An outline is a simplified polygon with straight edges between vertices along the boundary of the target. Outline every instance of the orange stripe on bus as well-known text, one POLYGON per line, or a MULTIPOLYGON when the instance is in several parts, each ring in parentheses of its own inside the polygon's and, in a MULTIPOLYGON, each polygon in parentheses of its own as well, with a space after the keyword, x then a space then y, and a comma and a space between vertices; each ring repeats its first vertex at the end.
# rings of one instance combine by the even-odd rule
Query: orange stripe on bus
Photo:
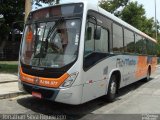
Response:
POLYGON ((22 68, 20 70, 20 79, 24 82, 36 85, 43 86, 43 87, 56 88, 60 87, 60 86, 69 76, 70 75, 66 73, 64 74, 59 78, 47 78, 34 76, 23 73, 22 68))
POLYGON ((136 72, 136 78, 140 78, 146 75, 147 75, 147 66, 148 68, 147 63, 147 57, 145 56, 138 56, 138 60, 136 72))
POLYGON ((156 69, 157 61, 157 57, 153 57, 151 58, 151 62, 149 63, 147 63, 147 57, 145 56, 140 56, 139 55, 138 60, 136 71, 136 77, 137 79, 140 78, 144 77, 146 74, 147 76, 148 66, 151 65, 151 72, 154 72, 156 69))
POLYGON ((157 57, 152 57, 152 63, 151 61, 152 64, 151 65, 152 69, 151 69, 153 73, 156 69, 157 61, 157 57))

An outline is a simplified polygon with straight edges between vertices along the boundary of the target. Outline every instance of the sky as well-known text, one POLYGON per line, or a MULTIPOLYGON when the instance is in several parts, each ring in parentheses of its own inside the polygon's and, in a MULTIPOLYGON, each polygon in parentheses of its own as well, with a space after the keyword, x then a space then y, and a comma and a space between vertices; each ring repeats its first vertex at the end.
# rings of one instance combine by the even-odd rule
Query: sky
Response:
MULTIPOLYGON (((138 1, 139 4, 143 4, 146 11, 146 14, 148 18, 154 17, 155 19, 155 0, 131 0, 134 1, 138 1)), ((156 12, 157 10, 157 18, 159 22, 160 20, 160 12, 159 8, 158 8, 160 4, 160 0, 156 0, 157 5, 156 3, 157 8, 156 12)))
MULTIPOLYGON (((132 1, 138 1, 139 4, 143 4, 144 7, 146 11, 146 15, 149 19, 150 18, 154 17, 155 20, 155 0, 129 0, 132 1)), ((158 8, 160 4, 160 0, 156 0, 157 2, 157 18, 159 22, 160 20, 160 10, 158 8)), ((73 1, 76 1, 74 0, 61 0, 61 3, 65 3, 73 1)), ((92 3, 98 4, 98 1, 100 0, 91 0, 92 3)))

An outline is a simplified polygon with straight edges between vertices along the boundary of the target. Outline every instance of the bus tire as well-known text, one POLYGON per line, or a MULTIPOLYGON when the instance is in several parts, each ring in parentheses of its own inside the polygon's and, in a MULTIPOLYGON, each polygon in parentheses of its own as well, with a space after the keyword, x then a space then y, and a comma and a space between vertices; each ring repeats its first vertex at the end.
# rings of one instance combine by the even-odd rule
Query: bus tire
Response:
POLYGON ((116 75, 113 74, 110 79, 108 90, 106 97, 108 102, 113 102, 114 101, 116 97, 117 90, 118 86, 117 88, 118 85, 116 79, 116 75))

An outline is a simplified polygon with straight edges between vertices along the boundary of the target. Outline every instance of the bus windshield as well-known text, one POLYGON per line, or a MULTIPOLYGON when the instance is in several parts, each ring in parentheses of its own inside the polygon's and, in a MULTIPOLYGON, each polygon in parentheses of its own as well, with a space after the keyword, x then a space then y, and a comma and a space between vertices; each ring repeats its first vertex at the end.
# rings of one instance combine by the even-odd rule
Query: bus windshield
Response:
POLYGON ((36 22, 28 24, 26 26, 24 33, 23 41, 22 46, 21 55, 20 59, 23 64, 33 66, 43 67, 60 68, 71 63, 76 60, 76 59, 78 55, 78 49, 80 34, 80 30, 81 20, 79 19, 67 19, 61 18, 59 19, 54 21, 48 22, 36 22))

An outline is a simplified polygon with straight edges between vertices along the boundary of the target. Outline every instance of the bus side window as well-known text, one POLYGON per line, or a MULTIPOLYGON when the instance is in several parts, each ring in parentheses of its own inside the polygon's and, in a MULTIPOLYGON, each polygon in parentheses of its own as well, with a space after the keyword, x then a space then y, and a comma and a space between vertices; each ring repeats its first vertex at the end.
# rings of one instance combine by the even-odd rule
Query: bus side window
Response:
POLYGON ((113 52, 123 52, 123 31, 121 26, 114 23, 113 24, 113 52))
POLYGON ((126 29, 124 29, 124 51, 127 53, 134 53, 135 51, 135 44, 134 37, 134 33, 126 29))
POLYGON ((139 35, 136 34, 135 39, 135 43, 136 41, 135 45, 136 49, 136 53, 142 55, 143 53, 143 38, 139 35))

